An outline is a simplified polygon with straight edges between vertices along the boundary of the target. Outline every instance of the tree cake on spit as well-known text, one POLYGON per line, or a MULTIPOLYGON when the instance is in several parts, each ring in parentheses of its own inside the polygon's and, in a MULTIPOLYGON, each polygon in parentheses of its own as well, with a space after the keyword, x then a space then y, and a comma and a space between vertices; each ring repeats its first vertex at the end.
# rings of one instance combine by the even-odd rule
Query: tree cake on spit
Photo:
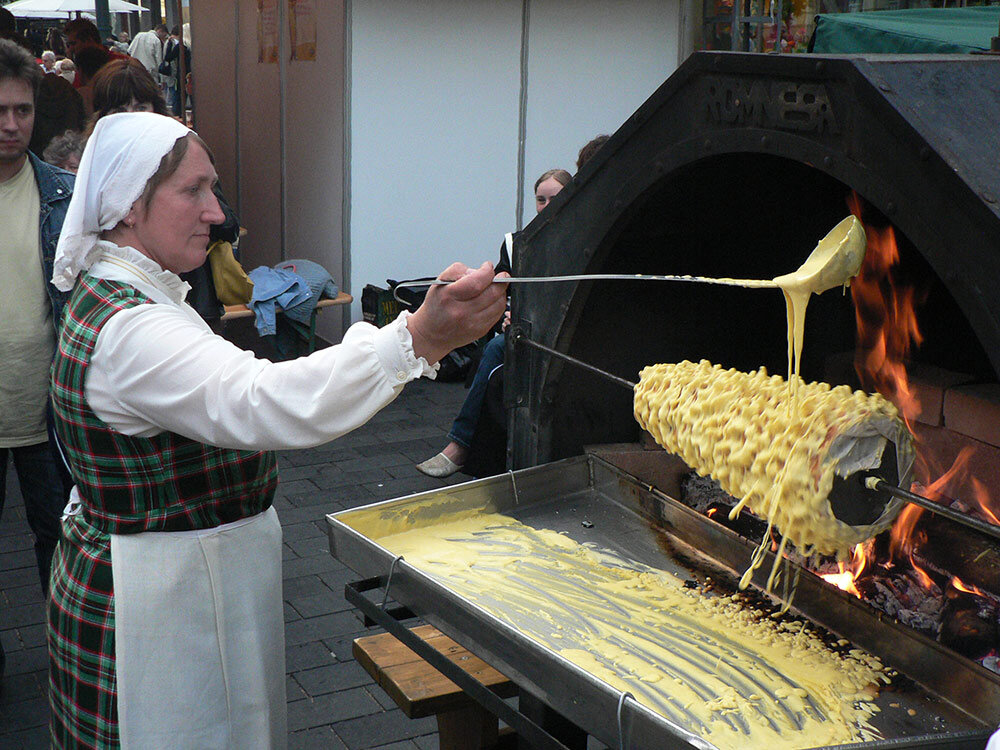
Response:
MULTIPOLYGON (((633 401, 636 420, 662 447, 678 456, 700 475, 713 477, 726 492, 741 500, 732 515, 745 506, 783 534, 782 547, 789 540, 806 556, 816 553, 845 558, 853 547, 889 527, 903 505, 893 499, 872 522, 853 525, 837 518, 829 499, 836 480, 879 468, 894 449, 897 471, 888 480, 908 488, 914 456, 911 436, 894 405, 880 395, 796 379, 794 391, 783 377, 768 374, 764 368, 751 373, 722 368, 704 360, 698 363, 656 364, 642 370, 633 401)), ((858 480, 855 492, 863 503, 865 491, 858 480)))

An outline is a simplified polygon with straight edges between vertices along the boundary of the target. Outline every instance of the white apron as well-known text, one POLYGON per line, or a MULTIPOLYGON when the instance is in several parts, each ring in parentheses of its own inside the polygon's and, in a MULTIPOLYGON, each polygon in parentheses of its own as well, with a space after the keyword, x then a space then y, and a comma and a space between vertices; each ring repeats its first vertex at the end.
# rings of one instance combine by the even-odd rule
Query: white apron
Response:
POLYGON ((284 748, 286 744, 286 706, 281 564, 281 527, 272 507, 262 514, 211 529, 182 532, 151 532, 111 536, 111 555, 115 600, 115 648, 120 738, 122 750, 284 748))

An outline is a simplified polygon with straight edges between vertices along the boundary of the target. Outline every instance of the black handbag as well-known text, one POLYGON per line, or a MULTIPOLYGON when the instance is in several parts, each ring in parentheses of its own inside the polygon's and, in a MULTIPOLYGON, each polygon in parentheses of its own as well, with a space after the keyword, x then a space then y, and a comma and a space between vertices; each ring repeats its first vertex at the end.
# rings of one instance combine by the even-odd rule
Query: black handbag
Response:
POLYGON ((171 75, 172 73, 171 63, 165 60, 160 62, 158 68, 158 72, 163 75, 171 75))

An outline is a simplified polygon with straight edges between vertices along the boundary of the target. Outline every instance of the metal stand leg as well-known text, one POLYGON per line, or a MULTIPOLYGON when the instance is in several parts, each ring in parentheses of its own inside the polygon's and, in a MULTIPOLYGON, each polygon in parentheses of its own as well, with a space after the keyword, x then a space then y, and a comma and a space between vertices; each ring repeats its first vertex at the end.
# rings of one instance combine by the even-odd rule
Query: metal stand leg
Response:
MULTIPOLYGON (((540 700, 522 691, 519 697, 519 710, 553 737, 561 742, 571 750, 586 750, 588 734, 550 708, 540 700)), ((518 747, 527 750, 534 747, 521 738, 518 747)))

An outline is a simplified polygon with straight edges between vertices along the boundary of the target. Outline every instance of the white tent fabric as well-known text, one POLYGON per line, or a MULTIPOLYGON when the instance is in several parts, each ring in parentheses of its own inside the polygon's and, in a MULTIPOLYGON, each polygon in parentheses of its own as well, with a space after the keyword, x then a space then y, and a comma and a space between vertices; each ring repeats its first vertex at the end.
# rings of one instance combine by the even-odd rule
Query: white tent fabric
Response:
MULTIPOLYGON (((3 7, 17 17, 55 17, 78 12, 95 13, 95 0, 18 0, 3 7)), ((122 0, 108 0, 109 12, 114 13, 127 13, 148 10, 140 5, 122 0)))

